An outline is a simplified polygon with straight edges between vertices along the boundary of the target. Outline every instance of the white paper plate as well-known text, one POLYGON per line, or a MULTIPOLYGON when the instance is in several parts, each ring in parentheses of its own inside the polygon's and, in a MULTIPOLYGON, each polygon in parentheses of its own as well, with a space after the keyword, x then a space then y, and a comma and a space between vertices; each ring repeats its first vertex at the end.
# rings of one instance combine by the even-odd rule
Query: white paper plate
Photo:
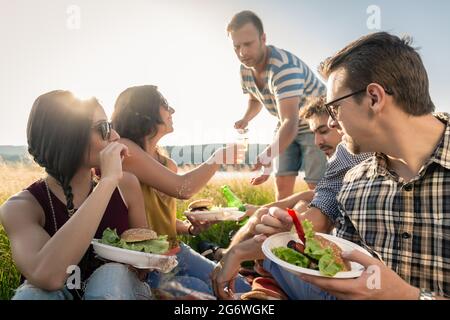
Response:
MULTIPOLYGON (((271 236, 264 241, 262 247, 263 252, 267 258, 281 266, 285 270, 298 275, 305 274, 323 277, 328 277, 318 272, 320 271, 307 268, 299 267, 284 261, 277 257, 272 252, 272 248, 281 247, 287 247, 287 244, 291 239, 301 243, 296 233, 285 232, 277 234, 271 236)), ((344 251, 358 250, 370 256, 371 256, 369 252, 361 247, 353 243, 341 238, 327 234, 319 233, 315 233, 333 242, 337 245, 344 251)), ((351 271, 339 272, 332 278, 356 278, 360 276, 364 270, 363 266, 355 262, 350 262, 351 271)))
POLYGON ((232 207, 227 207, 223 208, 219 208, 215 210, 207 211, 199 211, 195 212, 184 211, 184 216, 191 217, 196 220, 203 221, 239 221, 245 216, 245 212, 239 211, 238 208, 232 207))
POLYGON ((128 264, 140 269, 155 269, 165 273, 167 273, 177 266, 178 262, 175 255, 165 255, 153 254, 124 249, 100 243, 98 239, 93 239, 92 243, 94 251, 97 255, 107 260, 128 264))

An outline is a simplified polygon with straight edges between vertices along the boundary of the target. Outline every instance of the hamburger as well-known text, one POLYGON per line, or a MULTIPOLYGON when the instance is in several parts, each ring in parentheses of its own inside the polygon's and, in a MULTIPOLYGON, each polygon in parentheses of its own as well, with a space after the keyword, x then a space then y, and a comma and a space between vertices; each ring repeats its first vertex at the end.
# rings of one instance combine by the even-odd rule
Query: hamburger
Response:
POLYGON ((166 235, 160 235, 158 236, 156 232, 150 229, 142 228, 135 228, 129 229, 123 232, 120 237, 117 234, 116 229, 112 230, 108 228, 104 230, 102 238, 100 241, 102 243, 124 249, 156 254, 165 254, 168 252, 170 245, 166 235))
POLYGON ((200 199, 190 203, 188 206, 188 211, 191 212, 206 211, 210 211, 213 206, 213 204, 211 200, 207 199, 200 199))

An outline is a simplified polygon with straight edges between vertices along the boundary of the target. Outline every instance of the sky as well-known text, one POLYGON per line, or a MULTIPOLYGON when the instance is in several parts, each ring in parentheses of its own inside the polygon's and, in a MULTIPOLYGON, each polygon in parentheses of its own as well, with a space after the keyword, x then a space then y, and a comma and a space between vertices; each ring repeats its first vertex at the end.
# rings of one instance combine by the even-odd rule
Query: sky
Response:
MULTIPOLYGON (((246 109, 247 98, 242 94, 239 78, 239 64, 225 30, 228 22, 235 13, 248 9, 258 14, 263 21, 268 43, 292 52, 315 70, 320 62, 350 42, 365 34, 381 30, 388 31, 397 35, 409 34, 413 37, 428 71, 431 94, 438 111, 450 112, 449 78, 450 64, 450 1, 441 0, 417 1, 395 0, 341 0, 337 1, 267 0, 69 0, 0 0, 0 145, 26 145, 26 124, 33 101, 41 94, 56 89, 67 89, 82 97, 97 96, 109 117, 112 113, 114 102, 120 92, 130 86, 145 84, 155 84, 175 109, 174 120, 175 131, 161 140, 162 145, 176 145, 231 142, 237 138, 233 124, 242 117, 246 109)), ((277 120, 264 109, 249 125, 249 143, 270 143, 277 120)))

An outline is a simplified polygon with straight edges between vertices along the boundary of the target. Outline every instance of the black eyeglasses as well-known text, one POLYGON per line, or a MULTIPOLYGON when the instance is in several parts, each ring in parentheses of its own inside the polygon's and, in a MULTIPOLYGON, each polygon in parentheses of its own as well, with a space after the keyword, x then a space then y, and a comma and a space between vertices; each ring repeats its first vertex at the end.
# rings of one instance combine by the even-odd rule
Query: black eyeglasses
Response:
POLYGON ((330 117, 335 121, 337 121, 338 106, 335 105, 335 103, 348 98, 355 95, 362 93, 366 91, 366 88, 359 90, 341 97, 332 101, 327 103, 324 105, 330 117))
POLYGON ((105 141, 109 141, 111 136, 111 133, 113 129, 113 126, 111 122, 105 121, 101 121, 97 123, 92 127, 92 128, 98 131, 101 135, 103 140, 105 141))
MULTIPOLYGON (((365 88, 346 95, 327 103, 324 105, 330 117, 335 121, 337 121, 338 108, 339 106, 334 104, 340 101, 348 98, 352 96, 366 92, 367 88, 368 87, 365 88)), ((388 90, 389 89, 384 89, 385 91, 388 95, 392 95, 392 91, 388 90)))

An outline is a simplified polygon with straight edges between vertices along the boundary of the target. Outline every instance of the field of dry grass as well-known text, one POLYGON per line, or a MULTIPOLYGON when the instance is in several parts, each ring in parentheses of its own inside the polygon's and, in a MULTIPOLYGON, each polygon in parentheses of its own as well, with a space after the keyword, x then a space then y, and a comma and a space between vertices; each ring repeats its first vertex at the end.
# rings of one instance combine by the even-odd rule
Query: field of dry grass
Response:
POLYGON ((34 181, 44 176, 44 171, 39 167, 35 165, 31 165, 20 163, 15 164, 0 164, 0 204, 4 202, 8 198, 12 195, 16 193, 26 187, 34 181))

